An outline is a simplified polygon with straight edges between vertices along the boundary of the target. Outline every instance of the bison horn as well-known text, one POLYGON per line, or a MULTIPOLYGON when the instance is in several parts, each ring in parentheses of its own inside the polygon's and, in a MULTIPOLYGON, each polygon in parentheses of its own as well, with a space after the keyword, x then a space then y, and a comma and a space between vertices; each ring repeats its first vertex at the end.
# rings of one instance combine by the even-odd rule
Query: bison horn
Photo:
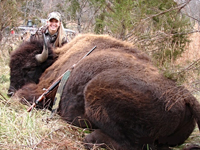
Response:
POLYGON ((43 50, 41 54, 37 54, 35 57, 38 62, 42 63, 47 60, 48 56, 48 50, 45 46, 44 44, 43 49, 43 50))
POLYGON ((43 35, 44 45, 43 46, 43 50, 41 54, 37 54, 35 57, 38 62, 42 63, 47 60, 48 56, 48 51, 47 44, 44 33, 43 35))

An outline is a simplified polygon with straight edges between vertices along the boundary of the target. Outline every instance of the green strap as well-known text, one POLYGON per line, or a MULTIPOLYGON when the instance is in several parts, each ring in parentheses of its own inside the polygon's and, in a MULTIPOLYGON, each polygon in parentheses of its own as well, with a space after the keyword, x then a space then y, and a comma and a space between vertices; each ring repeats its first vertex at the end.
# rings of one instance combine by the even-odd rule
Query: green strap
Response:
POLYGON ((61 100, 61 96, 63 91, 64 86, 66 83, 70 75, 71 71, 69 70, 67 71, 66 71, 62 78, 60 83, 55 97, 54 102, 52 109, 52 115, 54 115, 56 113, 59 106, 60 100, 61 100))

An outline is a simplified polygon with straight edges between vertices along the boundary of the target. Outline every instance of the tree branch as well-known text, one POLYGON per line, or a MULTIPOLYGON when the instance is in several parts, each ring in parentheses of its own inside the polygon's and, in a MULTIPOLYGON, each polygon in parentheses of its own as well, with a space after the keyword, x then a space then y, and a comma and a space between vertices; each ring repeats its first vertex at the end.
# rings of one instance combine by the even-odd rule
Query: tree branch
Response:
MULTIPOLYGON (((144 19, 142 19, 140 23, 142 23, 149 19, 151 19, 151 18, 159 16, 174 10, 178 10, 179 11, 187 5, 191 0, 188 0, 188 1, 180 5, 179 5, 176 7, 171 8, 165 11, 163 11, 159 13, 148 17, 144 19)), ((132 36, 133 36, 133 31, 134 31, 136 27, 130 31, 125 37, 124 39, 126 40, 127 39, 132 36)))

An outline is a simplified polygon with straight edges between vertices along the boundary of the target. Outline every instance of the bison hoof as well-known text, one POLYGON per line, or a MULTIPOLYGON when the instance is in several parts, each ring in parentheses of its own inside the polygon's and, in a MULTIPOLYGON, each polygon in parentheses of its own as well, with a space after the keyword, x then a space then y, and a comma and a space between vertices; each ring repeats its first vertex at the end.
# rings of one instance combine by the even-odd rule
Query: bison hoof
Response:
POLYGON ((99 140, 97 136, 98 132, 97 134, 95 130, 94 132, 93 132, 85 137, 84 141, 84 145, 86 149, 91 149, 102 148, 106 148, 106 144, 102 141, 100 139, 99 140))
POLYGON ((124 145, 122 146, 113 139, 104 133, 100 131, 102 130, 99 129, 97 129, 90 134, 86 136, 84 140, 86 150, 87 149, 93 149, 98 147, 99 148, 111 149, 120 150, 130 150, 130 146, 124 145))

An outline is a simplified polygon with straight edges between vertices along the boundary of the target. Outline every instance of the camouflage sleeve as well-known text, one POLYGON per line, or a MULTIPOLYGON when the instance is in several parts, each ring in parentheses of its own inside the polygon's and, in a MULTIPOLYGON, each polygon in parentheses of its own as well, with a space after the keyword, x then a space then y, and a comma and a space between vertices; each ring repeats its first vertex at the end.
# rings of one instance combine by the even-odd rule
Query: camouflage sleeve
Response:
POLYGON ((66 36, 62 39, 62 46, 67 43, 69 42, 66 36))

